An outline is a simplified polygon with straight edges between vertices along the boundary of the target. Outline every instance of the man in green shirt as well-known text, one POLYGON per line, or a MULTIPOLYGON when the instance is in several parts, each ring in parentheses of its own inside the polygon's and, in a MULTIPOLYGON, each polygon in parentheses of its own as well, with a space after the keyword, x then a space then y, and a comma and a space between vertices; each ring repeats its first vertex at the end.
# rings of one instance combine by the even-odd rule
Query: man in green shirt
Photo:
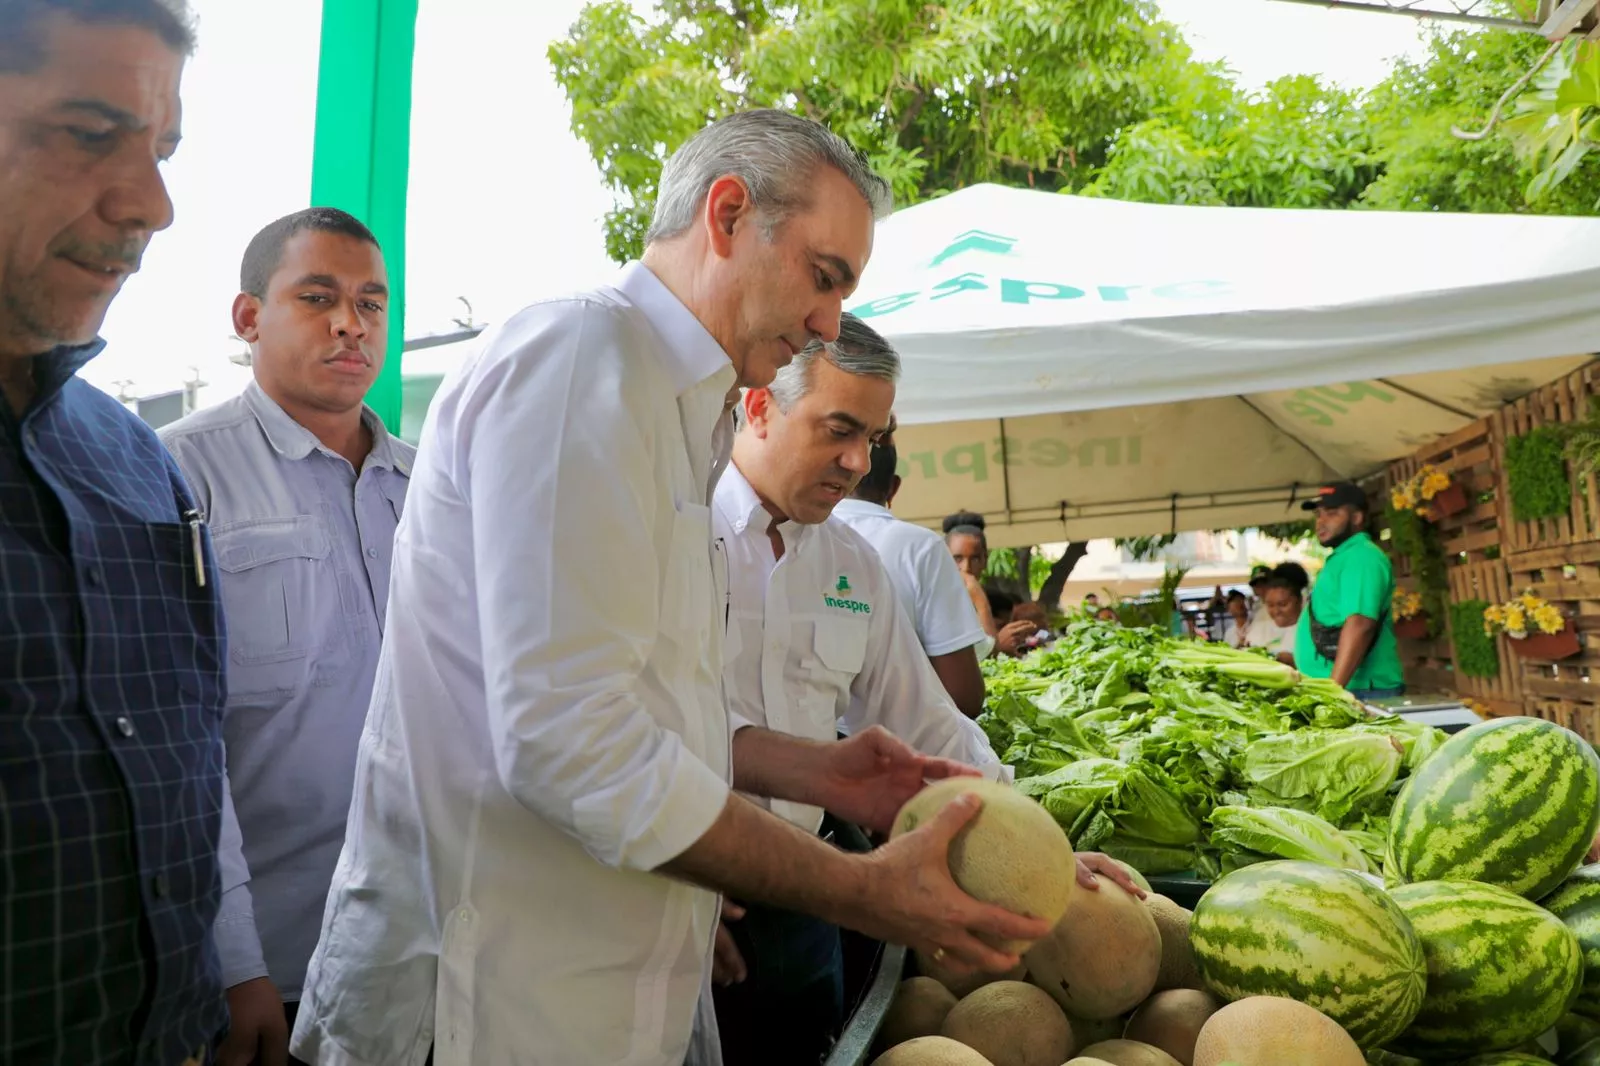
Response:
POLYGON ((1308 677, 1330 677, 1363 701, 1394 697, 1404 694, 1403 676, 1390 611, 1394 584, 1391 563, 1366 531, 1368 519, 1366 493, 1357 485, 1346 482, 1323 486, 1316 499, 1303 503, 1303 509, 1314 512, 1318 541, 1332 550, 1299 622, 1296 640, 1296 667, 1308 677))

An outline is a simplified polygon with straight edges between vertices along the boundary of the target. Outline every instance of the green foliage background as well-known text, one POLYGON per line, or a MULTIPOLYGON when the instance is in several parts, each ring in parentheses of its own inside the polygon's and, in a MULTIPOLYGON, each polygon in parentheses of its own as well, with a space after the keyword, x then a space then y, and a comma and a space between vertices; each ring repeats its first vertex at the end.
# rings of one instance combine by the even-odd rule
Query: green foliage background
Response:
MULTIPOLYGON (((1285 77, 1256 92, 1243 90, 1221 65, 1200 63, 1150 0, 659 0, 645 18, 626 0, 605 0, 585 8, 569 36, 549 48, 556 75, 572 105, 572 127, 589 148, 616 200, 606 222, 607 251, 618 261, 639 255, 663 158, 711 119, 748 107, 778 106, 822 120, 861 148, 891 181, 902 206, 981 181, 1150 202, 1285 207, 1592 214, 1600 201, 1600 166, 1575 167, 1560 183, 1546 182, 1531 207, 1524 194, 1545 160, 1529 142, 1531 118, 1474 143, 1454 138, 1450 127, 1479 128, 1500 95, 1539 58, 1547 44, 1534 34, 1438 29, 1424 61, 1399 61, 1390 77, 1368 93, 1349 92, 1308 76, 1285 77)), ((1541 115, 1532 88, 1524 112, 1541 115)))

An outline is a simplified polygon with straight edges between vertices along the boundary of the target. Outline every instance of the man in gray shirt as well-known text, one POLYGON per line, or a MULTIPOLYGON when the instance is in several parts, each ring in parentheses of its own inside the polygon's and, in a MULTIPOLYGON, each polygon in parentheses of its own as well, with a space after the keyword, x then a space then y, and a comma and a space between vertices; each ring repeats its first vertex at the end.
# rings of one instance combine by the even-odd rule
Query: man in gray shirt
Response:
POLYGON ((387 341, 387 280, 382 253, 369 229, 345 212, 316 207, 277 220, 254 237, 245 254, 233 314, 234 329, 250 346, 254 381, 241 396, 177 422, 161 433, 208 515, 215 544, 227 633, 228 698, 224 725, 229 783, 222 835, 223 899, 215 930, 232 1021, 218 1066, 288 1063, 287 1039, 344 836, 358 747, 377 666, 389 586, 392 547, 415 451, 391 435, 362 401, 382 367, 387 341))

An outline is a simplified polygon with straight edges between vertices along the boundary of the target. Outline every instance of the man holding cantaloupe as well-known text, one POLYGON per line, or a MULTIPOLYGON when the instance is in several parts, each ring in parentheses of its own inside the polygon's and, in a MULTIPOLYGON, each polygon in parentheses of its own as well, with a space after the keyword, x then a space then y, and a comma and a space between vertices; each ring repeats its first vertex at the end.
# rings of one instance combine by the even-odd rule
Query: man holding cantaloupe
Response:
POLYGON ((817 124, 778 111, 749 111, 719 121, 681 147, 664 169, 645 255, 608 287, 531 306, 494 330, 439 391, 425 429, 395 547, 388 626, 358 763, 351 817, 296 1025, 293 1053, 320 1066, 419 1063, 431 1042, 435 1066, 520 1062, 682 1066, 708 973, 722 892, 811 914, 948 958, 954 966, 1006 968, 1018 958, 989 944, 1039 939, 1050 927, 960 891, 947 863, 950 841, 982 805, 970 798, 868 856, 847 855, 735 794, 743 791, 825 806, 860 822, 957 768, 874 731, 834 745, 731 735, 721 692, 723 584, 710 536, 709 494, 729 454, 728 390, 762 386, 814 337, 835 337, 842 305, 870 256, 874 220, 888 210, 888 187, 847 144, 817 124))

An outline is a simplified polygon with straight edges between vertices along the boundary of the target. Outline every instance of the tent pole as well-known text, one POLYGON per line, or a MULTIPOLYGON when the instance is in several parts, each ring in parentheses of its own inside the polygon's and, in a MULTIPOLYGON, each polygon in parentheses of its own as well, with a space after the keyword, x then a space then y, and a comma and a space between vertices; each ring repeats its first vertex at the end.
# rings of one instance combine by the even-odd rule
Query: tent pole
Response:
POLYGON ((401 366, 404 337, 406 212, 409 170, 413 61, 418 0, 324 0, 311 195, 312 204, 345 209, 368 225, 382 246, 389 279, 388 341, 384 366, 367 399, 389 430, 398 434, 402 411, 401 366))

